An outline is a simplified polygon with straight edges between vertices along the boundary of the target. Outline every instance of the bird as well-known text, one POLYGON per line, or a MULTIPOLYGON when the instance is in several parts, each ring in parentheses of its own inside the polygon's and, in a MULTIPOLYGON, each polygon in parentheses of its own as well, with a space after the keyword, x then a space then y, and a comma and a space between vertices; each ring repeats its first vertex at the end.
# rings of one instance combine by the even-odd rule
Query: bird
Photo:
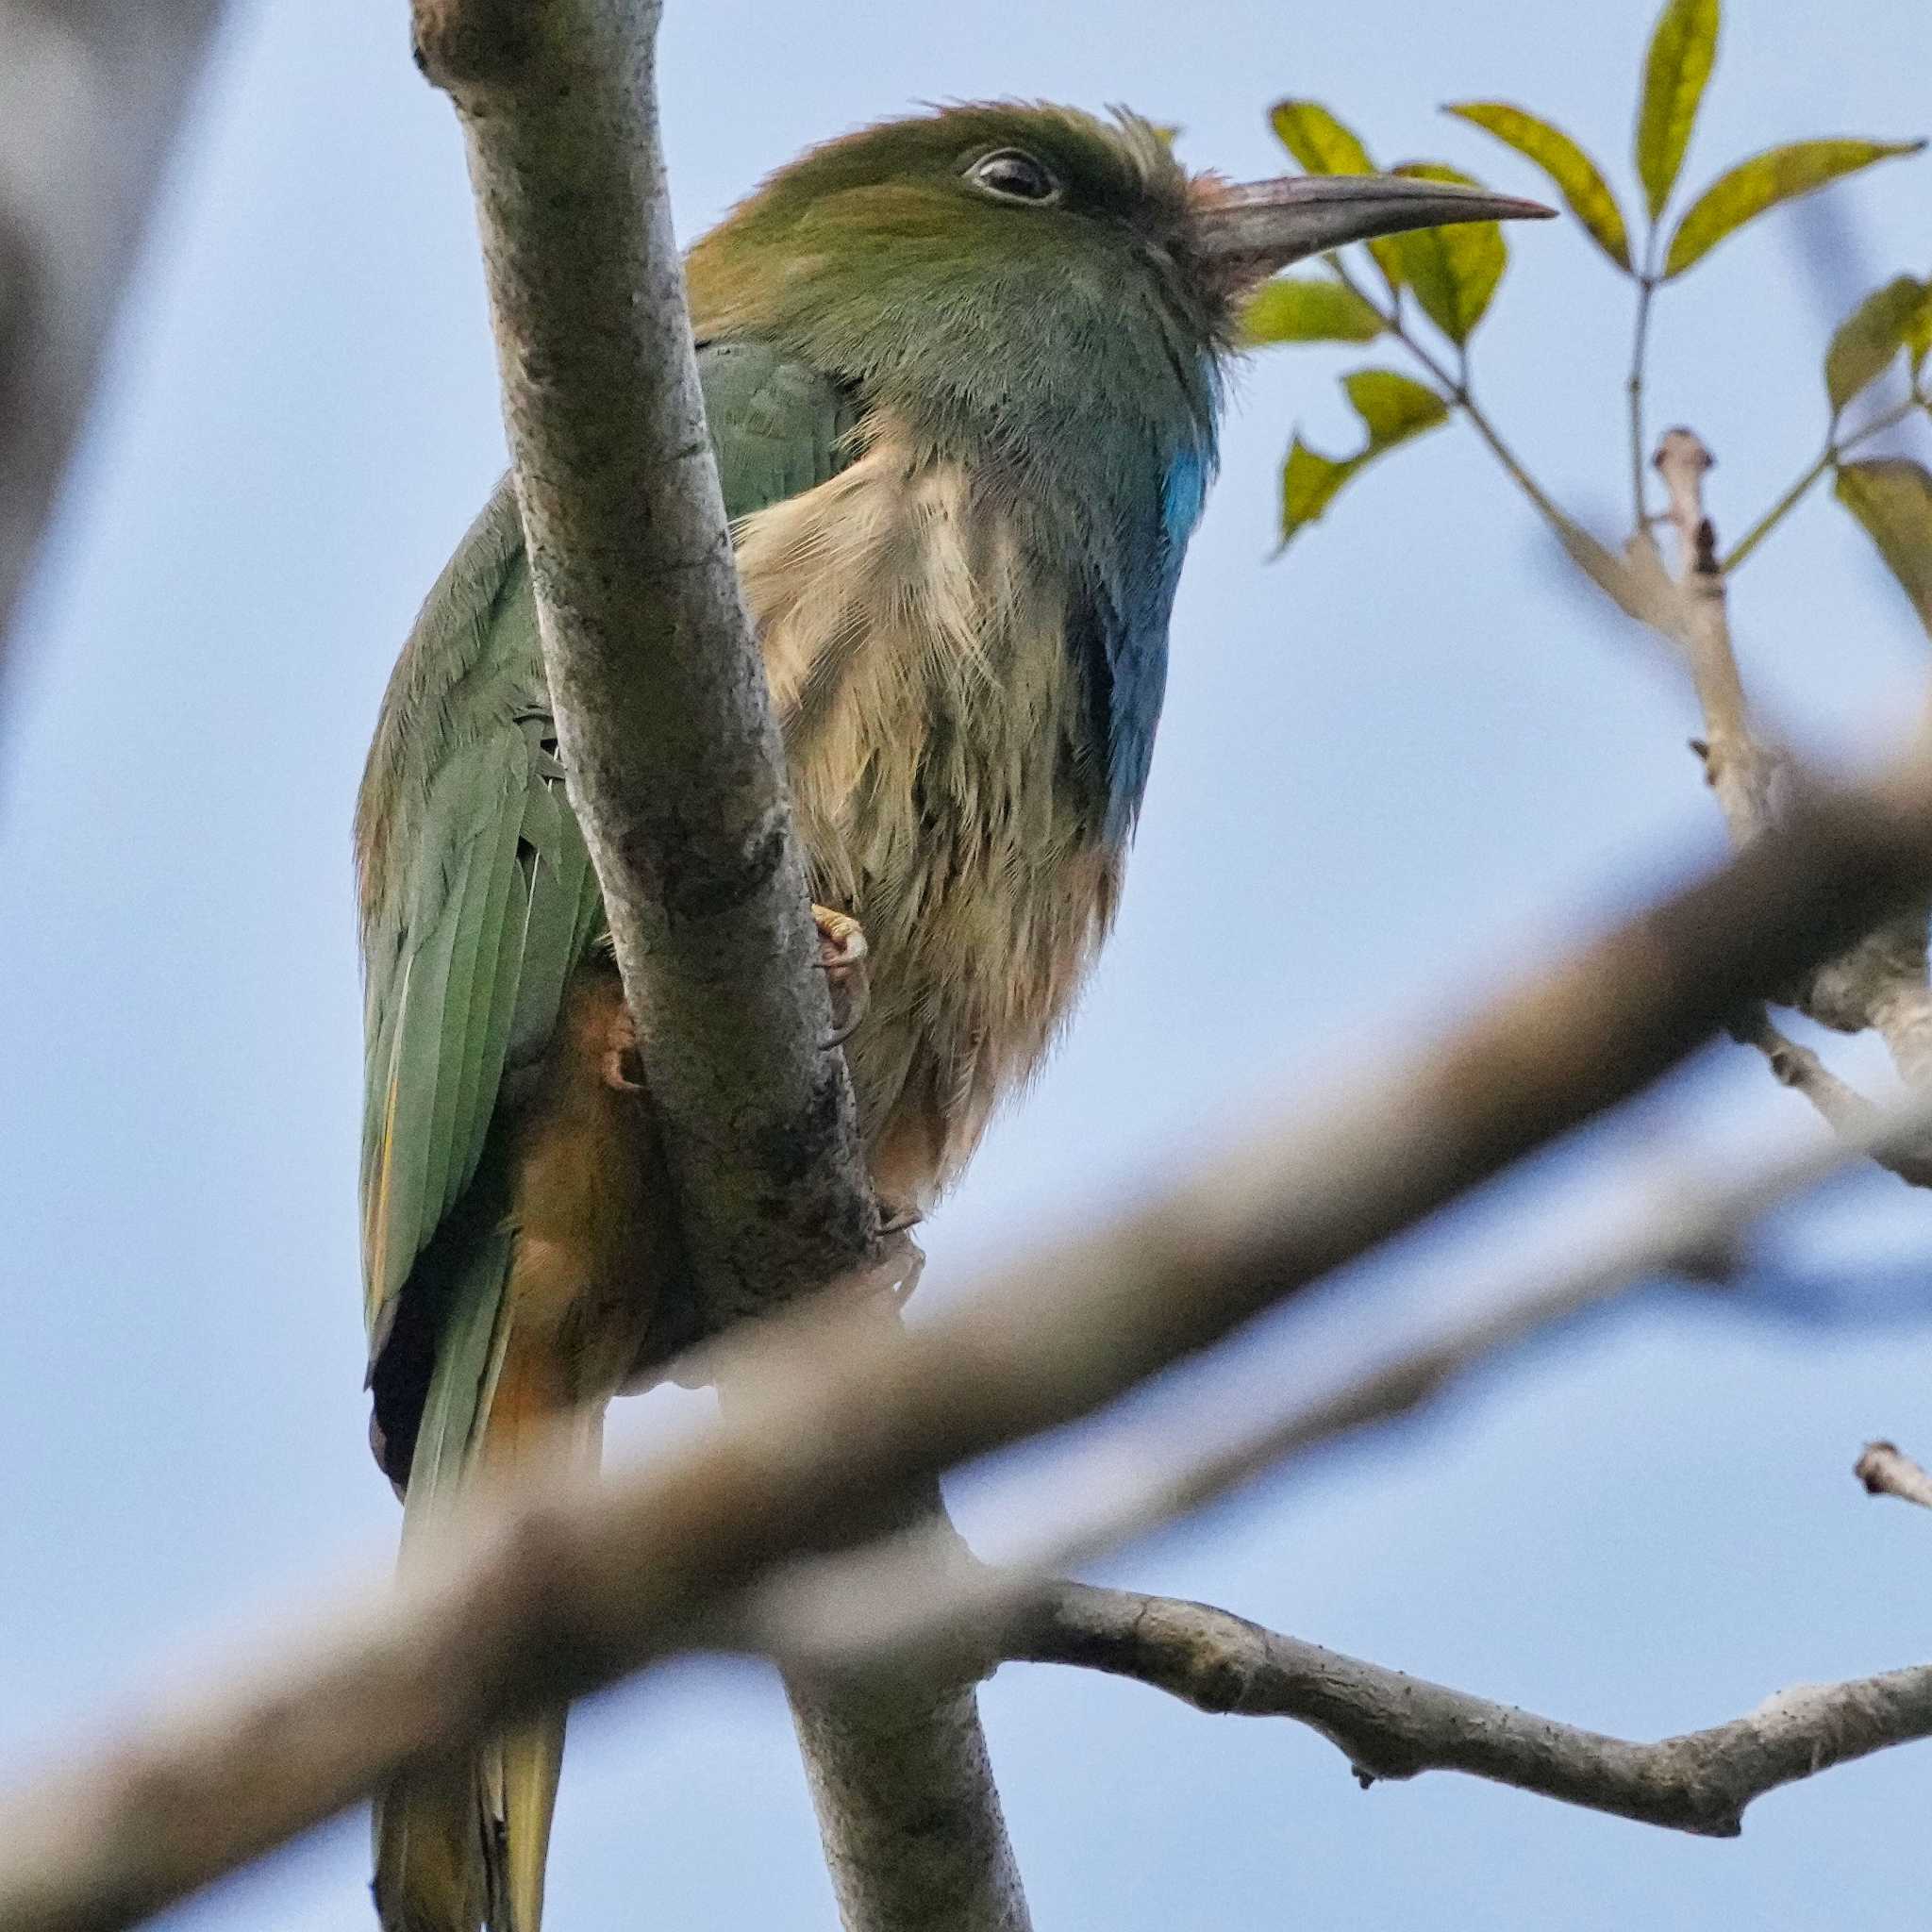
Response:
MULTIPOLYGON (((1060 1030, 1114 919, 1161 710, 1175 584, 1209 484, 1242 301, 1277 269, 1355 241, 1427 226, 1549 211, 1471 188, 1370 175, 1235 183, 1182 166, 1166 131, 1133 113, 995 101, 946 106, 834 138, 775 172, 689 250, 684 266, 703 399, 745 598, 760 646, 874 1186, 896 1225, 922 1217, 961 1173, 997 1104, 1028 1080, 1060 1030)), ((357 803, 355 837, 367 1043, 360 1200, 374 1452, 404 1499, 403 1566, 464 1493, 550 1456, 594 1466, 607 1403, 654 1371, 675 1332, 681 1254, 675 1205, 553 716, 513 483, 504 480, 430 592, 390 680, 357 803)), ((519 1724, 462 1759, 400 1774, 376 1804, 375 1900, 386 1932, 538 1932, 564 1726, 561 1710, 519 1724)))

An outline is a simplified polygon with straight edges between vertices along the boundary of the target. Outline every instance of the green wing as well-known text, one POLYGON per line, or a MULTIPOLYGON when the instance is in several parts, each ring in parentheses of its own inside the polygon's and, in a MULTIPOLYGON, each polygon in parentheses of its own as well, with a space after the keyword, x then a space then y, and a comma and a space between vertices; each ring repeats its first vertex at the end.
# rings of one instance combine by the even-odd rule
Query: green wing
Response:
MULTIPOLYGON (((506 1259, 504 1180, 491 1158, 499 1104, 545 1052, 570 976, 604 926, 597 887, 558 765, 518 512, 507 479, 471 530, 427 600, 391 683, 358 800, 357 837, 366 986, 365 1103, 361 1173, 364 1272, 377 1458, 399 1482, 407 1474, 429 1379, 443 1342, 482 1363, 506 1259)), ((756 342, 718 342, 701 351, 700 372, 728 514, 736 519, 825 481, 844 461, 857 411, 833 382, 756 342)), ((436 1426, 465 1434, 475 1385, 464 1395, 441 1389, 436 1426)))

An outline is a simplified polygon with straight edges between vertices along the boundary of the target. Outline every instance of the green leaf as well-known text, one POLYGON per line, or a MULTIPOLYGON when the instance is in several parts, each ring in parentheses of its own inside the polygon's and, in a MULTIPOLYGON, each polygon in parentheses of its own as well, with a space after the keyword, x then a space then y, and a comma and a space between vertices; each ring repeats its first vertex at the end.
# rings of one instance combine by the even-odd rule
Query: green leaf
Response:
POLYGON ((1928 635, 1932 635, 1932 471, 1908 458, 1875 458, 1839 465, 1834 493, 1865 529, 1911 602, 1928 635))
POLYGON ((1666 281, 1683 273, 1739 228, 1767 210, 1882 159, 1920 152, 1925 142, 1884 142, 1857 140, 1824 140, 1795 143, 1764 151, 1724 173, 1703 192, 1681 219, 1670 242, 1663 272, 1666 281))
POLYGON ((1366 456, 1338 460, 1312 449, 1295 436, 1283 471, 1281 528, 1283 548, 1303 528, 1319 519, 1340 490, 1366 459, 1366 456))
POLYGON ((1321 104, 1307 100, 1289 99, 1278 102, 1271 111, 1271 124, 1278 139, 1305 172, 1315 175, 1362 175, 1375 172, 1367 151, 1357 136, 1321 104))
POLYGON ((1343 379, 1344 390, 1367 434, 1363 448, 1351 458, 1332 458, 1294 437, 1284 467, 1282 489, 1282 548, 1301 530, 1320 518, 1344 484, 1374 458, 1445 421, 1450 405, 1438 391, 1395 372, 1371 368, 1355 372, 1343 379))
POLYGON ((1569 208, 1613 263, 1627 274, 1633 271, 1626 225, 1617 199, 1596 163, 1566 132, 1521 108, 1500 102, 1467 102, 1450 105, 1443 110, 1488 131, 1539 166, 1552 180, 1569 208))
MULTIPOLYGON (((1393 238, 1404 275, 1426 314, 1457 346, 1463 346, 1488 308, 1507 264, 1507 251, 1498 222, 1480 222, 1413 231, 1393 238)), ((1406 177, 1477 186, 1471 176, 1446 165, 1426 162, 1404 164, 1392 172, 1406 177)))
POLYGON ((1825 385, 1834 415, 1881 375, 1904 346, 1923 306, 1932 298, 1932 287, 1903 275, 1865 298, 1834 334, 1824 363, 1825 385))
MULTIPOLYGON (((1324 106, 1310 100, 1288 99, 1277 102, 1269 114, 1274 131, 1301 168, 1308 174, 1344 175, 1376 173, 1363 142, 1324 106)), ((1374 239, 1366 244, 1393 297, 1402 287, 1400 260, 1391 239, 1374 239)))
POLYGON ((1383 332, 1384 323, 1374 308, 1352 289, 1333 279, 1282 276, 1264 283, 1246 304, 1241 322, 1241 341, 1251 346, 1288 342, 1372 341, 1383 332))
POLYGON ((1908 319, 1903 334, 1914 385, 1919 382, 1928 357, 1932 355, 1932 277, 1928 277, 1924 287, 1923 297, 1914 314, 1908 319))
POLYGON ((1660 214, 1677 179, 1715 57, 1720 27, 1720 0, 1668 0, 1657 19, 1648 52, 1635 142, 1635 160, 1653 219, 1660 214))
POLYGON ((1433 388, 1392 371, 1370 368, 1353 373, 1342 380, 1344 391, 1370 435, 1365 456, 1378 454, 1446 421, 1450 412, 1448 401, 1433 388))

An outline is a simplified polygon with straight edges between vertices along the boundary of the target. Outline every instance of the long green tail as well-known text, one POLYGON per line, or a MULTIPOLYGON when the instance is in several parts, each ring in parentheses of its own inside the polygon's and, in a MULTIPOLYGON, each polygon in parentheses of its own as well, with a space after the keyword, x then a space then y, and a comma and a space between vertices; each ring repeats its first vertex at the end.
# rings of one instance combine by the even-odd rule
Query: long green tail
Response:
MULTIPOLYGON (((487 1741, 480 1749, 408 1773, 392 1782, 375 1804, 375 1898, 386 1932, 541 1932, 545 1863, 568 1713, 559 1707, 487 1741)), ((518 1333, 508 1289, 511 1241, 506 1233, 482 1243, 458 1282, 429 1385, 406 1494, 402 1563, 406 1567, 480 1471, 508 1477, 552 1443, 571 1407, 555 1356, 518 1333)), ((578 1419, 571 1449, 595 1461, 601 1435, 600 1416, 578 1419)))

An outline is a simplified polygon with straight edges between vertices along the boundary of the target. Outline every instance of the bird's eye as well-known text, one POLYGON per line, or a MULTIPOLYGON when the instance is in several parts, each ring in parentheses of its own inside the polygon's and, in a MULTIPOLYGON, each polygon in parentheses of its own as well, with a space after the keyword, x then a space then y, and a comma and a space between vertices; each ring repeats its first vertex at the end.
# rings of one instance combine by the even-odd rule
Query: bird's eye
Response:
POLYGON ((967 171, 969 179, 984 192, 998 198, 1041 205, 1058 199, 1060 185, 1048 168, 1032 155, 1019 149, 1001 149, 979 158, 967 171))

